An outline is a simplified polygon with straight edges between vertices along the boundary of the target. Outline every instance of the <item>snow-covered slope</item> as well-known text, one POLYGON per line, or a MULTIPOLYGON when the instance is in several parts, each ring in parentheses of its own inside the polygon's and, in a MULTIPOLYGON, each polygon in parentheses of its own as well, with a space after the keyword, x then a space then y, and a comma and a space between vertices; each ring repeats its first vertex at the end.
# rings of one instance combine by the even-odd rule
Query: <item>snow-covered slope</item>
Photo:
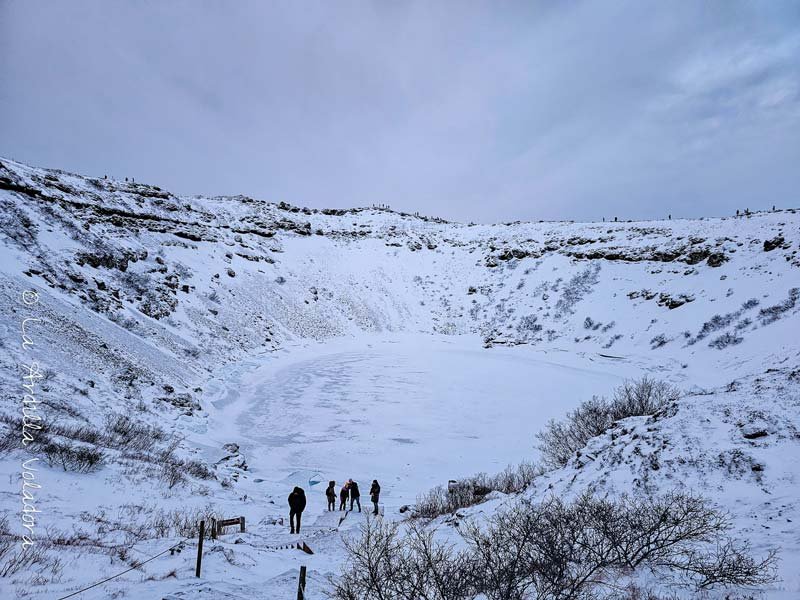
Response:
MULTIPOLYGON (((542 424, 595 393, 607 394, 619 380, 647 373, 672 381, 688 393, 671 418, 627 424, 625 432, 595 439, 585 457, 530 490, 622 489, 689 485, 703 488, 735 516, 759 548, 774 544, 797 560, 799 410, 800 215, 793 210, 690 221, 468 225, 374 208, 311 210, 239 197, 178 197, 154 186, 74 175, 1 160, 0 165, 2 264, 0 272, 5 444, 0 466, 12 485, 2 498, 10 532, 20 535, 20 461, 37 450, 14 448, 22 407, 24 366, 37 359, 44 371, 34 390, 50 439, 92 445, 75 427, 110 431, 119 415, 165 430, 151 435, 153 446, 134 452, 123 433, 103 441, 104 464, 90 473, 76 473, 39 461, 36 539, 70 539, 48 551, 70 568, 52 567, 35 582, 27 569, 0 579, 0 586, 35 595, 69 590, 124 569, 134 558, 119 549, 133 544, 142 557, 176 541, 181 529, 167 512, 193 509, 247 514, 251 529, 237 549, 218 542, 224 562, 207 568, 217 596, 246 597, 255 572, 268 573, 274 589, 294 584, 297 559, 263 548, 284 535, 274 521, 283 514, 284 492, 296 483, 348 476, 385 479, 387 515, 434 483, 535 455, 532 438, 542 424), (137 522, 154 528, 154 514, 173 524, 152 535, 124 531, 137 522), (187 476, 183 482, 171 480, 163 455, 187 476), (239 583, 220 584, 224 572, 239 583), (172 440, 181 440, 172 453, 164 454, 172 440), (32 343, 21 347, 24 326, 32 343), (754 426, 766 435, 746 437, 754 426)), ((85 594, 99 599, 124 588, 130 597, 153 597, 168 590, 193 597, 185 552, 85 594), (131 583, 168 574, 177 573, 161 582, 131 583)), ((321 515, 311 572, 335 572, 340 557, 338 532, 321 515)), ((784 590, 800 591, 783 562, 784 590)))

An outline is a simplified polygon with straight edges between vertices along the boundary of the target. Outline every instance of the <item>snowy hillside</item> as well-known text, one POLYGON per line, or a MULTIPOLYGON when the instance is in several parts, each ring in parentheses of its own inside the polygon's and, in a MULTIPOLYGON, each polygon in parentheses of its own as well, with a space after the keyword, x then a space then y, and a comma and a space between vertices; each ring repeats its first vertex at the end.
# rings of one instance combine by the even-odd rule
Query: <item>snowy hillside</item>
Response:
MULTIPOLYGON (((1 473, 10 484, 3 493, 3 546, 0 564, 10 565, 22 534, 32 535, 40 552, 35 563, 0 568, 0 590, 32 598, 63 597, 191 537, 199 516, 247 516, 248 530, 207 544, 202 579, 193 577, 196 541, 78 596, 82 598, 284 598, 295 590, 298 564, 309 565, 309 598, 320 598, 343 561, 342 535, 358 527, 361 516, 325 515, 324 482, 381 480, 385 518, 403 519, 399 509, 436 484, 538 457, 534 434, 592 395, 609 395, 623 380, 647 374, 670 382, 685 392, 674 411, 658 417, 633 417, 596 439, 567 465, 539 477, 524 494, 532 497, 684 488, 702 492, 733 517, 737 530, 759 552, 779 550, 779 581, 753 593, 784 599, 800 595, 800 430, 800 254, 800 215, 793 209, 735 217, 644 222, 461 224, 374 208, 312 210, 242 197, 178 197, 153 185, 80 176, 0 159, 2 390, 1 473), (316 554, 275 549, 290 539, 285 526, 286 494, 297 484, 309 494, 304 539, 316 554), (21 461, 38 456, 35 473, 35 528, 25 530, 21 518, 21 461), (24 394, 36 397, 27 403, 31 441, 21 448, 24 394), (32 361, 38 361, 42 377, 30 376, 32 361)), ((471 515, 486 515, 507 500, 495 493, 493 499, 439 524, 446 528, 471 515)))

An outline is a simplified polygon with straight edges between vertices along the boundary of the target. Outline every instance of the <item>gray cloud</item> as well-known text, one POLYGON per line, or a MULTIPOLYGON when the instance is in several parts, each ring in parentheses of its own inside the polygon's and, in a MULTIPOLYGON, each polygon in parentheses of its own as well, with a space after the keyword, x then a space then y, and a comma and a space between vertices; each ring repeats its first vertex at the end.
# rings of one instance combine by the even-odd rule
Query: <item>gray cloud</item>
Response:
POLYGON ((641 218, 725 214, 744 207, 797 206, 800 165, 800 5, 792 2, 560 2, 548 3, 376 2, 46 1, 0 0, 0 153, 26 162, 99 175, 134 176, 185 194, 236 194, 315 207, 390 203, 393 208, 466 220, 641 218))

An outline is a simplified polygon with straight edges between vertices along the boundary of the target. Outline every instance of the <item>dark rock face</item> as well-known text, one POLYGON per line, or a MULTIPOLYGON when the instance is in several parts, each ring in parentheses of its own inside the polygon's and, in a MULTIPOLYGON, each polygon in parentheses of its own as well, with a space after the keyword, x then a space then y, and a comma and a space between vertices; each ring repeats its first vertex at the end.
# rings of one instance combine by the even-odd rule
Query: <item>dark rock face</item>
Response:
POLYGON ((665 306, 671 310, 679 307, 689 302, 694 301, 694 296, 683 294, 676 296, 672 296, 666 293, 661 293, 657 303, 661 306, 665 306))
POLYGON ((522 259, 532 255, 530 253, 521 249, 516 248, 504 250, 501 254, 498 255, 498 259, 505 261, 513 259, 522 259))
POLYGON ((711 253, 708 249, 700 249, 698 250, 694 250, 688 253, 685 262, 690 265, 698 264, 709 257, 711 253))
POLYGON ((657 303, 660 306, 665 306, 671 310, 679 307, 683 305, 694 301, 695 297, 690 294, 679 294, 675 295, 665 292, 658 293, 647 289, 629 292, 627 296, 631 299, 641 298, 647 300, 651 300, 658 296, 657 303))
POLYGON ((94 268, 116 269, 122 272, 126 271, 130 262, 136 262, 147 258, 147 252, 143 251, 137 254, 136 252, 121 249, 114 253, 95 253, 81 252, 75 255, 77 264, 82 266, 87 264, 94 268))
POLYGON ((719 267, 724 263, 728 261, 728 257, 724 253, 720 252, 714 252, 708 256, 707 263, 710 267, 719 267))
POLYGON ((158 399, 161 401, 167 403, 180 410, 184 414, 190 416, 196 411, 201 411, 202 409, 198 401, 193 398, 190 393, 179 393, 175 394, 169 394, 158 399))
POLYGON ((764 251, 768 252, 782 246, 785 242, 784 236, 778 235, 772 239, 764 241, 763 246, 764 251))

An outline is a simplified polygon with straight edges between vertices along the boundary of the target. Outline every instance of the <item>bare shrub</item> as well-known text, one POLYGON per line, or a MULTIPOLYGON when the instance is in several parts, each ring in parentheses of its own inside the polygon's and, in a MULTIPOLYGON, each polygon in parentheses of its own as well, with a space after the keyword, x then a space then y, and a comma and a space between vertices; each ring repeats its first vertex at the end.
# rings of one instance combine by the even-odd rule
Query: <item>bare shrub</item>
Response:
POLYGON ((341 577, 329 580, 332 586, 331 597, 337 600, 381 600, 397 597, 396 588, 403 585, 403 570, 400 565, 402 543, 398 534, 399 524, 369 519, 360 527, 360 539, 344 538, 344 544, 348 557, 348 563, 341 577))
POLYGON ((538 317, 537 315, 524 315, 519 321, 517 326, 517 330, 521 332, 524 331, 537 332, 541 331, 543 327, 541 324, 537 323, 538 317))
POLYGON ((524 597, 530 589, 539 597, 580 598, 596 597, 597 590, 621 573, 645 568, 652 572, 678 578, 700 590, 717 584, 742 586, 764 584, 774 579, 775 553, 770 553, 762 560, 751 558, 747 544, 739 543, 725 536, 731 527, 728 516, 713 509, 702 497, 673 493, 660 497, 638 498, 623 496, 617 500, 597 499, 586 493, 570 504, 556 497, 539 505, 524 500, 506 511, 495 514, 485 529, 472 524, 464 528, 464 536, 480 558, 474 570, 482 579, 477 590, 493 600, 524 597))
POLYGON ((519 493, 528 487, 542 471, 530 462, 523 462, 516 466, 510 465, 498 474, 492 475, 480 473, 446 486, 438 486, 418 496, 414 512, 414 516, 426 518, 435 518, 442 515, 453 513, 459 509, 475 505, 483 501, 486 495, 492 491, 499 491, 506 494, 519 493))
POLYGON ((360 539, 345 538, 344 542, 348 557, 348 563, 341 577, 330 579, 332 590, 329 597, 339 600, 459 600, 469 597, 471 585, 468 569, 469 564, 466 553, 454 551, 453 546, 435 541, 435 530, 426 530, 413 523, 405 533, 401 534, 399 524, 369 519, 360 527, 360 539))
POLYGON ((613 423, 610 406, 606 399, 595 396, 591 400, 585 401, 575 409, 567 414, 566 420, 561 422, 550 420, 543 431, 538 433, 539 447, 544 464, 551 468, 557 468, 565 465, 578 449, 583 448, 590 439, 605 432, 613 423))
POLYGON ((185 476, 183 470, 179 464, 174 462, 167 462, 162 465, 162 468, 160 474, 160 479, 166 483, 169 489, 172 489, 177 484, 185 482, 185 476))
MULTIPOLYGON (((182 461, 175 456, 175 452, 181 441, 178 436, 167 443, 168 435, 162 428, 122 415, 108 415, 105 420, 105 426, 102 431, 89 424, 60 421, 42 421, 30 446, 43 453, 50 466, 59 466, 68 471, 87 473, 97 471, 108 458, 108 453, 104 449, 120 451, 123 457, 159 465, 170 471, 165 479, 171 487, 182 480, 184 473, 203 479, 213 478, 214 474, 206 465, 196 460, 182 461)), ((3 429, 0 433, 0 453, 22 448, 22 437, 19 433, 22 427, 22 419, 7 415, 0 415, 3 429)))
POLYGON ((506 494, 518 493, 527 488, 541 472, 532 462, 524 461, 515 466, 509 465, 502 471, 496 475, 479 479, 478 484, 491 490, 496 490, 506 494))
POLYGON ((0 561, 9 554, 15 542, 15 536, 10 531, 8 518, 5 514, 0 517, 0 561))
POLYGON ((426 518, 435 518, 441 515, 452 513, 461 508, 476 504, 477 502, 472 491, 467 488, 460 488, 456 491, 451 492, 445 486, 437 486, 418 496, 414 509, 414 515, 426 518))
MULTIPOLYGON (((159 445, 167 440, 167 433, 159 427, 139 421, 125 415, 108 415, 105 420, 105 426, 102 431, 89 424, 60 421, 39 422, 40 427, 31 445, 44 454, 51 466, 58 465, 66 470, 87 473, 97 470, 108 457, 102 449, 118 450, 138 460, 154 463, 175 462, 174 453, 181 440, 176 438, 166 445, 159 445)), ((0 436, 0 453, 22 448, 22 437, 19 432, 22 427, 22 419, 2 414, 0 421, 4 426, 0 436)), ((195 461, 186 468, 195 476, 207 479, 210 471, 195 461)))
POLYGON ((127 546, 148 539, 171 537, 197 537, 199 522, 204 519, 208 523, 214 518, 219 518, 219 512, 210 503, 203 507, 167 510, 151 505, 125 504, 116 508, 116 515, 109 515, 105 509, 99 509, 94 513, 83 512, 80 519, 92 526, 98 533, 123 532, 127 546))
MULTIPOLYGON (((640 587, 634 583, 629 583, 625 587, 609 595, 605 600, 681 600, 681 597, 675 594, 664 595, 663 593, 657 592, 650 589, 640 587)), ((726 600, 736 600, 734 597, 726 596, 726 600)))
POLYGON ((90 425, 82 424, 70 424, 57 421, 49 424, 46 432, 69 439, 83 442, 94 445, 98 445, 102 443, 103 434, 97 429, 90 425))
POLYGON ((671 341, 666 335, 662 333, 655 336, 650 340, 651 349, 656 349, 662 347, 671 341))
POLYGON ((709 343, 709 347, 719 349, 723 349, 729 346, 734 345, 741 343, 744 339, 743 337, 739 336, 734 333, 726 332, 726 333, 716 338, 709 343))
POLYGON ((525 598, 586 600, 616 593, 616 598, 658 598, 623 583, 646 571, 665 581, 678 581, 699 591, 716 585, 735 586, 762 585, 774 580, 776 557, 773 551, 761 560, 751 557, 748 546, 726 536, 731 527, 728 516, 713 509, 704 499, 695 496, 673 493, 662 496, 639 499, 623 496, 616 500, 601 499, 585 494, 570 503, 555 497, 538 504, 525 499, 494 515, 482 525, 474 521, 463 522, 458 530, 465 543, 457 546, 437 541, 435 530, 425 529, 412 520, 404 530, 399 524, 370 520, 361 529, 361 538, 344 542, 349 558, 341 578, 331 581, 335 600, 376 599, 458 599, 521 600, 525 598))
POLYGON ((615 392, 611 400, 595 396, 568 413, 565 421, 550 420, 544 430, 537 435, 543 462, 547 467, 558 468, 566 465, 576 452, 584 447, 590 439, 607 431, 615 421, 630 417, 654 414, 666 408, 678 400, 680 396, 679 390, 665 382, 645 376, 637 380, 624 382, 615 392))
POLYGON ((613 420, 617 420, 632 416, 652 415, 680 399, 680 393, 678 389, 663 381, 653 379, 644 375, 641 379, 634 381, 626 381, 616 389, 610 406, 613 420))
POLYGON ((48 554, 49 543, 41 542, 23 549, 16 535, 10 532, 8 518, 4 514, 0 519, 0 577, 9 577, 15 574, 35 570, 44 581, 47 574, 53 579, 59 576, 63 568, 61 560, 48 554))
POLYGON ((588 266, 582 271, 574 275, 565 286, 561 296, 556 303, 556 318, 574 313, 574 306, 583 299, 584 296, 590 293, 599 280, 598 275, 601 267, 599 263, 595 263, 588 266))
POLYGON ((167 484, 170 489, 177 485, 185 482, 187 477, 190 476, 201 479, 214 479, 217 475, 203 462, 195 459, 185 460, 178 458, 173 454, 179 440, 176 440, 166 448, 161 450, 158 454, 158 460, 155 462, 160 465, 160 478, 167 484))
POLYGON ((167 435, 161 428, 137 421, 125 415, 111 415, 106 418, 106 443, 113 448, 128 450, 151 451, 160 442, 166 440, 167 435))
POLYGON ((0 431, 0 454, 5 454, 17 448, 21 445, 21 436, 18 430, 11 429, 10 427, 4 427, 2 431, 0 431))
POLYGON ((783 314, 795 308, 797 302, 800 298, 800 288, 793 288, 789 290, 788 298, 782 302, 777 304, 760 310, 758 316, 761 321, 762 325, 767 325, 776 321, 781 318, 783 314))
POLYGON ((50 556, 47 547, 41 544, 37 544, 24 549, 20 547, 0 558, 0 577, 7 577, 24 572, 36 571, 39 582, 45 582, 57 578, 63 569, 63 562, 56 557, 50 556))
POLYGON ((97 471, 105 461, 105 454, 95 448, 78 445, 71 445, 67 443, 55 441, 50 441, 40 446, 40 451, 44 454, 46 462, 51 466, 61 466, 64 471, 68 471, 84 473, 89 473, 97 471))
POLYGON ((215 476, 214 472, 204 463, 198 460, 187 460, 182 463, 186 473, 198 479, 213 479, 215 476))
POLYGON ((753 308, 759 305, 759 300, 755 298, 751 298, 743 303, 741 308, 743 309, 741 310, 748 310, 753 308))
POLYGON ((134 292, 135 295, 143 295, 150 291, 154 286, 149 275, 143 273, 139 273, 131 271, 127 271, 120 276, 120 280, 122 284, 134 292))
POLYGON ((697 335, 695 341, 699 341, 714 332, 727 327, 741 314, 741 310, 723 315, 716 314, 708 321, 704 323, 697 335))

